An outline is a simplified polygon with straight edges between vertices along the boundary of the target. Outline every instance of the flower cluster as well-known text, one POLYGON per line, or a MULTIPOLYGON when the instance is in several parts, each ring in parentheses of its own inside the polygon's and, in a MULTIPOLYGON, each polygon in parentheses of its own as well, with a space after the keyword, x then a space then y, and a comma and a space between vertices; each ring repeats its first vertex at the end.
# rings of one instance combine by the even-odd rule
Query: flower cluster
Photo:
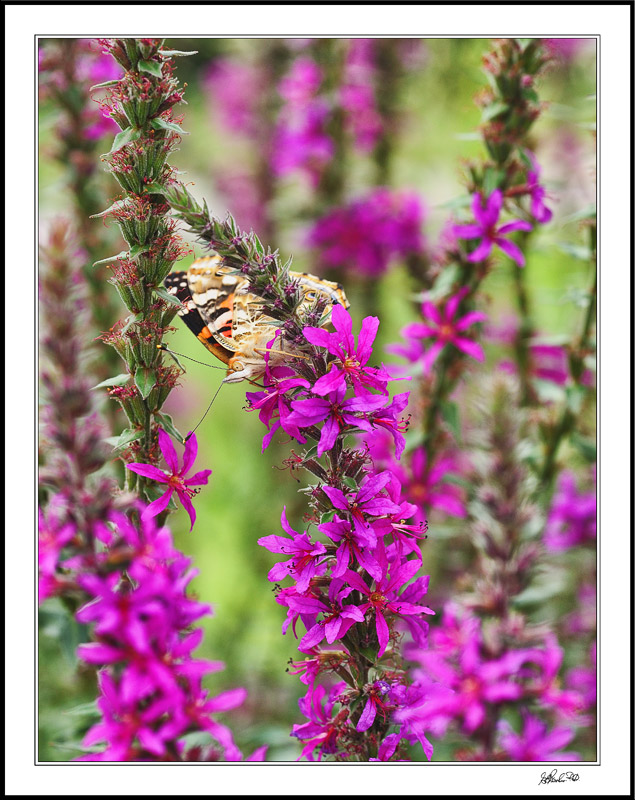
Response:
MULTIPOLYGON (((108 549, 96 555, 92 571, 84 569, 77 575, 77 583, 88 599, 77 612, 77 621, 94 626, 95 641, 80 646, 77 653, 82 660, 99 668, 99 708, 102 719, 88 731, 83 740, 84 748, 105 742, 105 748, 80 757, 85 761, 189 761, 179 740, 191 730, 209 733, 217 744, 214 760, 241 760, 241 755, 228 728, 213 717, 217 713, 233 709, 243 702, 246 692, 238 687, 213 698, 200 684, 204 676, 222 669, 222 664, 194 658, 192 653, 202 640, 202 629, 191 626, 212 610, 186 595, 186 588, 197 572, 191 568, 191 561, 174 548, 169 530, 156 525, 154 519, 145 515, 140 506, 141 520, 138 524, 122 513, 112 512, 94 533, 108 549)), ((75 558, 66 566, 78 566, 75 558)))
POLYGON ((383 130, 383 121, 376 106, 375 83, 377 78, 376 57, 375 51, 378 40, 374 39, 358 38, 349 40, 344 64, 342 84, 340 88, 340 103, 346 114, 346 124, 349 129, 356 147, 362 152, 372 150, 383 130))
POLYGON ((420 255, 425 249, 425 240, 421 229, 425 215, 421 200, 413 193, 391 190, 381 186, 365 196, 355 199, 343 206, 331 210, 313 224, 308 237, 308 244, 316 249, 319 261, 324 269, 341 269, 352 274, 361 274, 371 277, 382 275, 396 260, 404 260, 413 255, 420 255))
POLYGON ((311 326, 303 328, 309 356, 292 370, 279 367, 265 373, 265 390, 247 394, 250 405, 270 428, 265 444, 277 428, 304 444, 310 438, 317 444, 293 462, 318 478, 318 483, 306 489, 312 510, 308 518, 316 532, 294 530, 283 511, 282 526, 286 535, 263 536, 258 544, 285 557, 270 570, 269 579, 276 583, 288 577, 293 585, 278 590, 277 602, 288 610, 283 631, 290 629, 300 638, 299 650, 308 657, 294 666, 308 688, 299 705, 308 722, 294 726, 293 735, 303 743, 302 754, 311 760, 331 756, 339 760, 393 759, 404 753, 398 744, 419 741, 429 757, 432 752, 423 732, 394 728, 396 711, 410 701, 410 681, 401 663, 400 648, 403 626, 420 646, 425 642, 426 616, 435 612, 422 602, 427 590, 427 579, 413 580, 422 566, 419 546, 425 530, 423 522, 410 521, 417 509, 402 499, 399 481, 389 470, 378 471, 365 449, 347 449, 344 439, 355 431, 389 431, 399 453, 403 450, 405 421, 399 418, 407 402, 407 392, 390 399, 386 389, 390 377, 383 367, 369 366, 378 318, 366 317, 356 343, 349 313, 339 304, 332 308, 333 333, 311 326), (327 679, 334 672, 344 681, 332 686, 327 679), (300 621, 306 630, 303 635, 296 630, 300 621))
POLYGON ((243 228, 259 230, 269 236, 272 232, 273 216, 270 208, 275 186, 275 180, 270 165, 274 131, 274 107, 276 100, 274 73, 276 59, 279 55, 275 42, 260 42, 259 56, 250 61, 242 57, 224 57, 215 59, 203 74, 203 89, 209 101, 214 125, 220 124, 235 142, 244 144, 245 155, 236 159, 240 166, 218 163, 213 166, 213 178, 229 209, 243 228))
POLYGON ((589 492, 578 492, 575 475, 569 471, 565 471, 559 477, 555 494, 549 512, 544 532, 544 542, 547 549, 551 551, 557 551, 566 550, 586 542, 594 542, 596 537, 596 523, 597 509, 595 488, 589 492))
POLYGON ((442 737, 452 721, 474 740, 483 742, 484 749, 470 754, 470 759, 539 761, 546 760, 580 760, 577 752, 554 752, 569 743, 575 736, 574 721, 581 722, 580 712, 588 706, 588 700, 576 689, 560 689, 559 678, 563 652, 553 636, 546 637, 543 646, 505 647, 502 639, 486 632, 482 621, 454 604, 446 604, 440 626, 431 630, 427 649, 408 649, 407 656, 422 666, 414 672, 415 684, 420 683, 427 688, 416 704, 398 712, 398 718, 414 729, 421 728, 442 737), (523 737, 514 733, 507 721, 500 718, 504 710, 513 707, 522 709, 525 729, 523 737), (547 734, 547 725, 534 715, 551 713, 556 725, 547 734))
POLYGON ((298 170, 305 173, 314 187, 319 183, 324 167, 333 157, 333 142, 326 129, 329 112, 329 108, 324 99, 319 96, 319 89, 322 82, 322 71, 316 62, 306 55, 300 55, 294 62, 288 75, 280 82, 279 91, 283 101, 274 142, 271 167, 276 175, 283 176, 298 170))

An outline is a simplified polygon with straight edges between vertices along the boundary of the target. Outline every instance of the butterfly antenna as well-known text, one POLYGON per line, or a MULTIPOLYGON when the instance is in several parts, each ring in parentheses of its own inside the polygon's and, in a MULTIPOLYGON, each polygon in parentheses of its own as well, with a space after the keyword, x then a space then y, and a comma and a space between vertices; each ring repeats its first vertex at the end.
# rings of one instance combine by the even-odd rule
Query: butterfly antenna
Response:
POLYGON ((210 402, 206 411, 192 431, 186 435, 184 439, 184 443, 188 441, 188 440, 194 433, 201 424, 207 415, 211 408, 219 392, 222 387, 224 382, 221 382, 213 396, 210 402))
POLYGON ((183 354, 178 353, 168 348, 165 344, 162 343, 157 345, 157 349, 159 349, 168 353, 174 358, 178 365, 179 361, 175 358, 179 356, 194 362, 200 365, 215 369, 220 369, 226 371, 227 367, 218 366, 204 362, 198 360, 183 354))

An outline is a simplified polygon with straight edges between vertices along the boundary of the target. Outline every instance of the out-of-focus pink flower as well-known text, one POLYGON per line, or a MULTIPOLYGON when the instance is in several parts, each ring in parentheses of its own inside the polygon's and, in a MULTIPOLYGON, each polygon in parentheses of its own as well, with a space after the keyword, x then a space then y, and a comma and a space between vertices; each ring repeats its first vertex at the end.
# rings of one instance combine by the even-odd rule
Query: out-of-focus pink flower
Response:
POLYGON ((500 742, 512 761, 521 762, 570 761, 580 761, 580 754, 573 752, 565 752, 560 749, 569 744, 575 736, 575 732, 571 728, 557 727, 549 731, 547 725, 534 716, 524 710, 523 717, 523 729, 521 734, 516 734, 508 723, 504 721, 499 722, 500 742))
POLYGON ((422 231, 425 214, 422 202, 416 194, 403 191, 399 192, 381 186, 365 197, 357 198, 345 206, 333 209, 315 223, 309 233, 308 244, 316 249, 324 268, 338 268, 370 276, 382 275, 394 262, 414 254, 421 254, 425 249, 425 240, 422 231))
POLYGON ((266 75, 255 66, 232 58, 221 58, 214 61, 206 71, 203 77, 204 85, 212 97, 215 104, 218 108, 220 121, 228 131, 241 134, 251 138, 257 137, 261 131, 259 120, 258 106, 265 87, 266 75))
POLYGON ((596 537, 597 511, 595 490, 590 492, 578 492, 575 475, 569 471, 565 471, 560 477, 547 520, 544 533, 544 543, 549 551, 560 551, 587 542, 594 541, 596 537))
POLYGON ((499 189, 495 189, 488 198, 484 198, 479 192, 474 195, 472 205, 472 210, 476 223, 467 225, 455 225, 454 230, 456 237, 467 239, 481 239, 479 246, 467 256, 468 261, 476 263, 487 259, 490 255, 494 245, 501 249, 507 256, 515 261, 519 267, 525 266, 525 259, 522 252, 515 243, 505 238, 507 234, 517 231, 528 231, 532 229, 531 224, 523 220, 517 220, 498 226, 499 219, 503 204, 503 192, 499 189))
MULTIPOLYGON (((468 290, 464 288, 448 299, 441 309, 428 300, 422 303, 422 312, 425 322, 417 322, 407 325, 402 331, 402 335, 408 340, 431 338, 435 340, 430 348, 422 351, 422 362, 424 373, 428 374, 436 359, 447 344, 451 344, 471 357, 481 362, 485 360, 485 354, 480 344, 461 335, 467 328, 476 323, 488 319, 482 311, 472 311, 455 319, 459 305, 468 290)), ((409 356, 412 351, 401 349, 401 345, 391 345, 390 351, 399 355, 409 356)))

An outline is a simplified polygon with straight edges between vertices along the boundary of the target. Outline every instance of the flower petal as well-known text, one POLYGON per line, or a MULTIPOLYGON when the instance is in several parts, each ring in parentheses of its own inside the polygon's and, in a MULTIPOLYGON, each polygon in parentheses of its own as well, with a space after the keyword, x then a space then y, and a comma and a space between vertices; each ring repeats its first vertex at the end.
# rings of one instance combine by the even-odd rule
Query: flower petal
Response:
POLYGON ((487 314, 481 311, 471 311, 459 319, 454 326, 455 331, 460 332, 465 331, 468 327, 477 322, 481 322, 487 320, 487 314))
POLYGON ((186 475, 195 462, 198 448, 196 436, 190 431, 185 438, 186 440, 183 458, 183 464, 180 475, 186 475))
POLYGON ((527 232, 532 230, 532 225, 528 221, 520 220, 517 220, 510 222, 503 225, 497 229, 497 234, 504 234, 519 230, 527 232))
POLYGON ((345 376, 341 369, 334 364, 333 364, 330 371, 317 380, 312 390, 317 395, 323 396, 338 389, 342 383, 346 384, 345 376))
POLYGON ((473 252, 468 255, 467 260, 473 263, 485 260, 490 255, 492 248, 492 241, 488 238, 484 238, 477 248, 473 252))
POLYGON ((168 483, 168 477, 165 472, 152 465, 134 462, 125 466, 126 468, 138 474, 161 483, 168 483))
POLYGON ((211 469, 206 469, 208 470, 203 470, 196 473, 190 477, 184 480, 184 484, 189 486, 192 485, 208 485, 209 476, 213 473, 211 469))
POLYGON ((482 362, 485 361, 485 354, 480 344, 471 340, 462 337, 454 336, 451 342, 460 350, 478 361, 482 362))
POLYGON ((156 516, 162 512, 168 505, 174 489, 170 486, 162 496, 148 505, 142 513, 141 518, 143 520, 156 516))
POLYGON ((170 436, 161 428, 159 428, 158 438, 160 448, 166 463, 169 469, 172 474, 178 474, 179 470, 178 463, 178 457, 170 436))
POLYGON ((519 247, 514 243, 508 240, 501 238, 497 238, 495 241, 498 246, 506 255, 517 263, 519 267, 525 267, 525 258, 519 247))
POLYGON ((372 352, 372 345, 376 337, 379 324, 379 319, 374 316, 364 318, 358 338, 357 358, 362 366, 366 364, 372 352))
POLYGON ((330 342, 330 334, 322 328, 308 326, 303 329, 303 333, 308 342, 316 346, 327 348, 330 342))
POLYGON ((194 508, 188 495, 184 491, 180 491, 177 487, 177 494, 180 501, 190 517, 191 523, 190 532, 193 528, 193 526, 196 519, 196 513, 194 508))

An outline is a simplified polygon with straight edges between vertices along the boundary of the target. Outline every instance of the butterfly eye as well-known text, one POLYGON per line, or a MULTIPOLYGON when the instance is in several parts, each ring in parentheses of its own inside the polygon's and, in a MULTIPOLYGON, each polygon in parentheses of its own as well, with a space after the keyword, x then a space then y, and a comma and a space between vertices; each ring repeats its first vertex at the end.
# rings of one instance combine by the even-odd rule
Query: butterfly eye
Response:
POLYGON ((308 290, 305 295, 305 299, 310 300, 314 300, 318 294, 314 291, 312 290, 308 290))

